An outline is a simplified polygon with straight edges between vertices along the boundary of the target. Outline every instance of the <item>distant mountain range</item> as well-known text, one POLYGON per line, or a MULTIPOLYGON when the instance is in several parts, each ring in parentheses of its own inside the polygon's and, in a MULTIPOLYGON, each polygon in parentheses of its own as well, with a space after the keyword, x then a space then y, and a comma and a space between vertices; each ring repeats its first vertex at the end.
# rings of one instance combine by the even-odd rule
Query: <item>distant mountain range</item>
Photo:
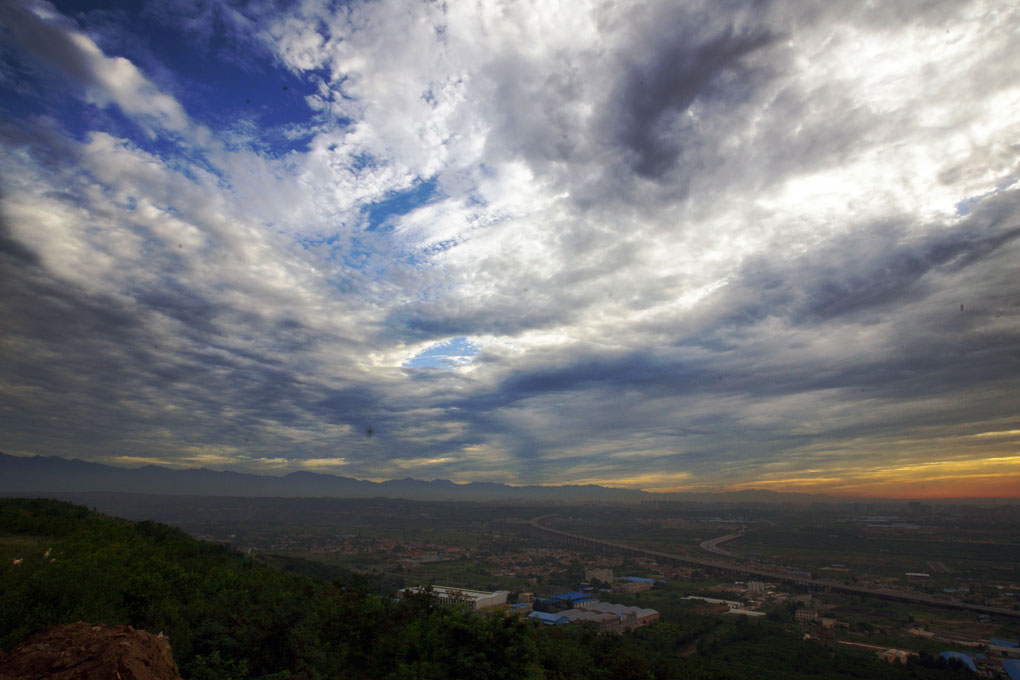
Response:
POLYGON ((745 503, 779 503, 844 502, 848 500, 822 495, 813 495, 755 489, 717 493, 662 493, 605 487, 596 485, 518 486, 487 482, 455 483, 448 480, 423 481, 410 478, 380 482, 365 481, 349 477, 300 471, 281 476, 274 476, 204 469, 176 469, 152 465, 136 468, 125 468, 73 459, 48 456, 19 457, 0 453, 0 496, 99 492, 215 496, 265 497, 402 498, 411 500, 504 501, 547 503, 674 501, 745 503))
POLYGON ((151 465, 130 469, 79 460, 48 456, 20 457, 0 453, 0 495, 41 495, 58 493, 107 492, 216 496, 269 497, 328 497, 361 498, 386 497, 419 500, 448 500, 471 501, 507 500, 539 502, 576 502, 599 501, 631 502, 659 498, 659 494, 591 485, 539 486, 515 486, 485 482, 459 484, 446 480, 423 481, 409 478, 379 482, 366 481, 348 477, 300 471, 281 476, 274 476, 204 469, 175 469, 151 465))

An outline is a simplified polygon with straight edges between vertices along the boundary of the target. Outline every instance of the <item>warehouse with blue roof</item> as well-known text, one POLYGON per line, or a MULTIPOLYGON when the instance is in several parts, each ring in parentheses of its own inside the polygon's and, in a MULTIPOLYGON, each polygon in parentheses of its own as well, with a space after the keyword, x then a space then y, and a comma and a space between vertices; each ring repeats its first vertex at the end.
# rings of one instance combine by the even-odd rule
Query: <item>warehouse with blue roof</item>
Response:
POLYGON ((592 604, 596 604, 600 601, 599 598, 588 593, 573 591, 550 596, 547 601, 555 605, 564 605, 570 607, 574 607, 592 604))
POLYGON ((940 653, 940 658, 947 660, 945 661, 957 660, 963 663, 963 665, 972 671, 977 672, 977 669, 975 664, 973 658, 966 654, 954 651, 945 651, 940 653))
POLYGON ((552 626, 559 625, 564 625, 569 623, 569 619, 566 617, 560 614, 549 613, 537 611, 533 611, 526 617, 530 620, 538 622, 544 625, 548 625, 552 626))

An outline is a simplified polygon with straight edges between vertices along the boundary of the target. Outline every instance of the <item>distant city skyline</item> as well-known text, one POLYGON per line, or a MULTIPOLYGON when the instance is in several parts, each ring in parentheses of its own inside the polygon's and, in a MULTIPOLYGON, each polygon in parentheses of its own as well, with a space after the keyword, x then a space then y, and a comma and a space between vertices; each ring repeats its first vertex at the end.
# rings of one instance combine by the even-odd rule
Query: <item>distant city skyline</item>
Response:
POLYGON ((427 3, 414 1, 265 3, 218 0, 83 3, 12 0, 0 9, 0 451, 132 466, 148 464, 278 474, 306 469, 368 480, 412 478, 550 485, 588 484, 654 491, 765 489, 862 497, 1020 497, 1020 146, 1020 64, 1014 56, 1020 9, 1008 2, 912 2, 873 7, 796 2, 527 2, 427 3))

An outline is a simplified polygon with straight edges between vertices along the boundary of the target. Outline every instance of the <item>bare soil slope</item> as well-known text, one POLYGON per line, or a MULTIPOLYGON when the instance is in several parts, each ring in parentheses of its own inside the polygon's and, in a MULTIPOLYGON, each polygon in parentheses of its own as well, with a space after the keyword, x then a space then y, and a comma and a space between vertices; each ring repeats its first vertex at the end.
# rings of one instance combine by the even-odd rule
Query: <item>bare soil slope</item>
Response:
POLYGON ((129 626, 108 626, 80 622, 52 628, 29 639, 0 659, 0 680, 181 680, 168 640, 164 637, 133 629, 129 626))

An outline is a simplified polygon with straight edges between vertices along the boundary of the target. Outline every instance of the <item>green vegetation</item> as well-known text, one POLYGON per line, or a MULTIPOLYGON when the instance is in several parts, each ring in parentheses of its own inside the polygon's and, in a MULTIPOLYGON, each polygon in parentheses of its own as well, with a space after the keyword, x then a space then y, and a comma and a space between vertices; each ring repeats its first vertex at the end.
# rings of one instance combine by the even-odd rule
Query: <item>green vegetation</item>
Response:
MULTIPOLYGON (((825 567, 835 561, 846 564, 852 573, 864 571, 879 575, 900 577, 907 571, 931 572, 931 583, 952 586, 959 576, 998 578, 1020 578, 1020 543, 1006 541, 1012 537, 999 535, 990 536, 977 532, 969 533, 956 529, 960 537, 903 531, 869 529, 829 519, 811 524, 752 527, 742 536, 725 544, 725 549, 739 555, 752 555, 796 564, 802 568, 814 570, 825 567), (931 565, 933 561, 953 571, 933 570, 931 565), (892 535, 883 535, 880 530, 892 535)), ((839 571, 826 574, 829 578, 839 578, 839 571)))
POLYGON ((101 515, 66 503, 42 500, 0 500, 0 647, 7 651, 29 636, 51 626, 79 620, 110 624, 125 624, 168 635, 183 675, 194 680, 263 678, 458 678, 641 679, 761 677, 782 678, 962 678, 960 671, 914 666, 890 667, 867 653, 840 651, 802 641, 774 624, 721 619, 678 608, 662 623, 622 635, 599 635, 583 625, 549 629, 500 614, 481 617, 454 607, 439 606, 427 595, 395 602, 385 584, 349 572, 318 572, 319 567, 299 561, 280 562, 277 569, 251 560, 225 546, 199 542, 179 530, 151 522, 131 522, 101 515), (331 583, 288 570, 339 578, 331 583))

